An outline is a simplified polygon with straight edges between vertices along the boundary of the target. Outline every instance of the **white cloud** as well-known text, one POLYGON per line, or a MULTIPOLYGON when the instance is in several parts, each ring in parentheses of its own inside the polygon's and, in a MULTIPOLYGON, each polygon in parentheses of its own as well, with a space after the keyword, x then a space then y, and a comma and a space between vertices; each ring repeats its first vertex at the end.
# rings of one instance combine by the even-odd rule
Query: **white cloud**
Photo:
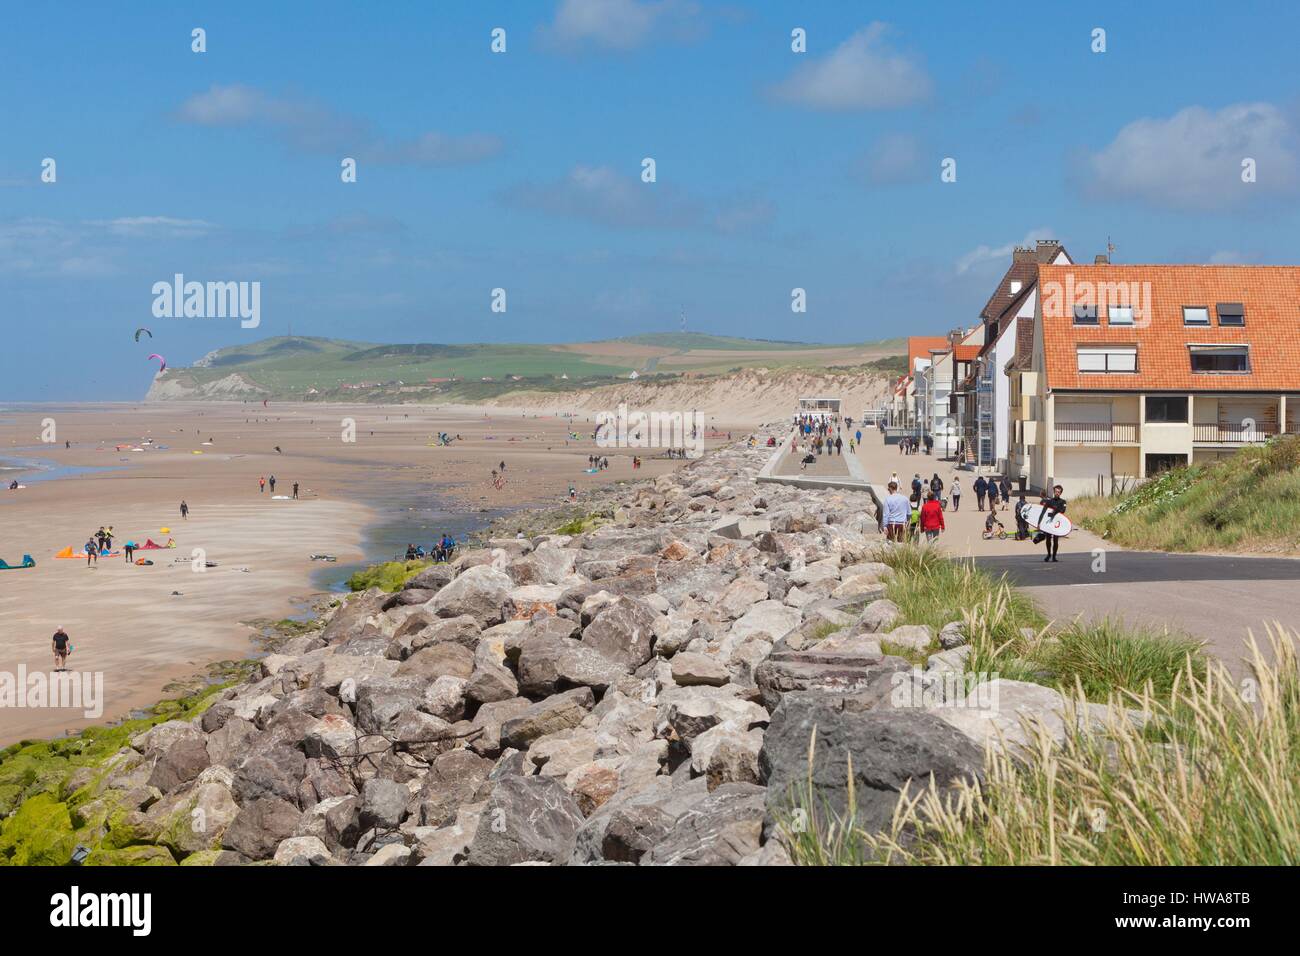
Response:
POLYGON ((1083 187, 1089 194, 1103 198, 1134 199, 1159 207, 1181 209, 1221 209, 1271 195, 1294 193, 1300 178, 1300 140, 1295 126, 1281 110, 1268 103, 1241 103, 1214 111, 1198 106, 1187 107, 1167 119, 1142 118, 1126 125, 1111 143, 1098 152, 1086 156, 1082 164, 1083 187), (1242 161, 1247 158, 1255 160, 1257 182, 1242 182, 1242 161))
POLYGON ((359 161, 385 165, 440 166, 462 165, 481 161, 499 153, 503 145, 500 138, 483 132, 457 136, 430 130, 410 139, 391 140, 375 133, 367 121, 337 113, 317 103, 306 100, 273 97, 257 89, 238 85, 214 87, 186 99, 175 113, 179 122, 206 127, 255 127, 265 130, 295 150, 352 157, 359 161))
POLYGON ((1016 246, 1033 247, 1037 240, 1056 237, 1055 231, 1048 227, 1040 227, 1029 231, 1023 240, 994 247, 982 244, 959 258, 956 264, 956 274, 961 275, 991 263, 1007 264, 1016 246))
POLYGON ((772 96, 779 101, 816 110, 831 111, 854 111, 898 108, 925 101, 933 90, 930 78, 922 66, 907 55, 892 51, 884 41, 887 25, 875 22, 851 36, 827 56, 799 66, 783 81, 771 89, 772 96))
POLYGON ((660 35, 666 34, 680 40, 695 38, 704 32, 700 6, 692 0, 562 0, 551 23, 540 30, 544 44, 564 52, 572 52, 585 48, 626 51, 643 45, 660 35))

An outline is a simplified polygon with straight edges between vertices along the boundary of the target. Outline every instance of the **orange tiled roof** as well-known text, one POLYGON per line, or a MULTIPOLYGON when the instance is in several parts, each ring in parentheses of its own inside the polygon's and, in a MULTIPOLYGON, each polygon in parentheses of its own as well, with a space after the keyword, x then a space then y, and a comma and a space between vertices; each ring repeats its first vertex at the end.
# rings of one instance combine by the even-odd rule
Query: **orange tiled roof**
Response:
POLYGON ((1195 265, 1102 265, 1039 265, 1039 312, 1042 318, 1047 388, 1055 389, 1259 391, 1300 390, 1300 266, 1195 265), (1137 344, 1137 374, 1077 372, 1077 345, 1137 344), (1249 345, 1251 372, 1236 374, 1192 373, 1189 349, 1190 345, 1249 345), (1130 326, 1109 326, 1107 304, 1124 304, 1124 292, 1135 307, 1135 323, 1130 326), (1243 304, 1245 327, 1221 327, 1215 308, 1219 302, 1243 304), (1074 304, 1096 304, 1100 324, 1094 326, 1073 325, 1074 304), (1210 326, 1184 326, 1182 306, 1206 306, 1210 316, 1210 326))
POLYGON ((955 358, 959 361, 972 361, 977 358, 981 349, 981 345, 958 345, 955 349, 955 358))
POLYGON ((929 358, 931 349, 947 350, 949 342, 946 336, 913 336, 908 338, 908 366, 909 372, 915 368, 915 361, 919 358, 929 358))

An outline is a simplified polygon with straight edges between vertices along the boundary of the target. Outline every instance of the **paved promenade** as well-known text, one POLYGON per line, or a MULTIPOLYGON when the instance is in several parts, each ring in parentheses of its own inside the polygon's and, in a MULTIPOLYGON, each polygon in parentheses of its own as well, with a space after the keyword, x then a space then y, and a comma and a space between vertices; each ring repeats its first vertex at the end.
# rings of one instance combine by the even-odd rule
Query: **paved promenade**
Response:
MULTIPOLYGON (((1109 617, 1180 630, 1207 642, 1207 649, 1238 670, 1247 653, 1245 641, 1249 630, 1263 643, 1265 622, 1278 622, 1300 633, 1300 560, 1291 558, 1174 554, 1125 550, 1086 531, 1076 530, 1061 543, 1059 563, 1043 563, 1044 546, 1016 540, 982 540, 985 513, 979 512, 970 486, 976 475, 968 471, 956 472, 953 462, 926 455, 901 456, 895 446, 885 446, 879 432, 864 432, 864 443, 857 453, 871 483, 883 486, 896 471, 907 494, 914 472, 927 480, 937 471, 947 491, 956 475, 963 490, 959 512, 954 512, 950 502, 940 543, 953 557, 971 557, 992 572, 1005 573, 1054 619, 1109 617)), ((1009 532, 1015 533, 1014 518, 1008 513, 999 513, 1009 532)))

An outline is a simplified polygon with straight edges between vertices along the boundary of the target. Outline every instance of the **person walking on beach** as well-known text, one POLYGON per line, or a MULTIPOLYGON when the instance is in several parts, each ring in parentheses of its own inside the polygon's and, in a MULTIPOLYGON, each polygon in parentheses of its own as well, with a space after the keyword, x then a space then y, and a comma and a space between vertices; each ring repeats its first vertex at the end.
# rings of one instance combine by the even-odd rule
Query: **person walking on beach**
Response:
POLYGON ((132 563, 135 549, 135 542, 129 539, 124 545, 124 550, 125 562, 129 564, 132 563))
POLYGON ((294 500, 298 499, 299 495, 299 483, 295 481, 292 487, 292 496, 294 500))
POLYGON ((89 567, 94 560, 96 563, 99 551, 95 540, 93 537, 85 543, 84 549, 87 556, 87 566, 89 567))
POLYGON ((265 491, 266 480, 264 476, 259 476, 259 494, 265 491))
POLYGON ((180 504, 180 513, 184 521, 188 519, 189 507, 186 501, 182 500, 180 504))
POLYGON ((67 659, 71 649, 69 636, 61 625, 59 626, 53 636, 52 641, 52 648, 54 657, 55 671, 66 670, 67 659))
POLYGON ((950 497, 953 504, 954 513, 959 510, 959 506, 961 491, 958 477, 954 476, 950 491, 950 497))
POLYGON ((274 494, 275 490, 276 482, 277 481, 275 476, 271 475, 269 479, 269 485, 271 494, 274 494))
POLYGON ((928 494, 925 502, 920 509, 919 522, 920 529, 925 535, 927 541, 937 541, 940 534, 945 528, 943 510, 938 499, 938 492, 931 490, 928 494))

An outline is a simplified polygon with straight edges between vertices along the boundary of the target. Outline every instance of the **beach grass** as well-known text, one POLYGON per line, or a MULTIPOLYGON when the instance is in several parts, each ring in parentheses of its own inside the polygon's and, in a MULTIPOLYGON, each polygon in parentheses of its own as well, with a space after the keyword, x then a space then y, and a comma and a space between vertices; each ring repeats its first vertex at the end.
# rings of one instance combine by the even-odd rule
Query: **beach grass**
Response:
POLYGON ((1037 722, 1025 723, 1028 744, 1018 748, 986 748, 982 780, 962 780, 943 793, 932 780, 907 785, 887 831, 869 834, 849 814, 830 814, 810 783, 794 796, 790 808, 778 816, 778 828, 794 862, 801 865, 854 864, 1159 866, 1286 865, 1300 864, 1300 662, 1293 633, 1270 629, 1264 649, 1251 641, 1248 679, 1237 680, 1217 661, 1204 669, 1188 664, 1166 692, 1115 693, 1102 719, 1077 720, 1087 701, 1080 689, 1068 697, 1062 739, 1037 722), (1146 716, 1144 722, 1131 719, 1134 710, 1146 716))
POLYGON ((1070 517, 1084 527, 1119 545, 1177 552, 1224 551, 1300 552, 1300 436, 1288 435, 1243 448, 1227 459, 1175 468, 1119 496, 1078 498, 1070 503, 1070 517))
POLYGON ((1005 577, 991 575, 967 559, 951 560, 938 548, 905 544, 884 549, 879 556, 894 572, 887 584, 887 596, 899 606, 903 623, 928 625, 936 632, 949 622, 960 621, 971 650, 964 666, 967 672, 1043 684, 1069 693, 1080 686, 1088 700, 1103 702, 1116 692, 1140 692, 1150 684, 1154 693, 1166 695, 1186 666, 1203 676, 1207 662, 1199 643, 1179 631, 1147 625, 1133 626, 1114 618, 1049 622, 1028 597, 1011 587, 1005 577))

